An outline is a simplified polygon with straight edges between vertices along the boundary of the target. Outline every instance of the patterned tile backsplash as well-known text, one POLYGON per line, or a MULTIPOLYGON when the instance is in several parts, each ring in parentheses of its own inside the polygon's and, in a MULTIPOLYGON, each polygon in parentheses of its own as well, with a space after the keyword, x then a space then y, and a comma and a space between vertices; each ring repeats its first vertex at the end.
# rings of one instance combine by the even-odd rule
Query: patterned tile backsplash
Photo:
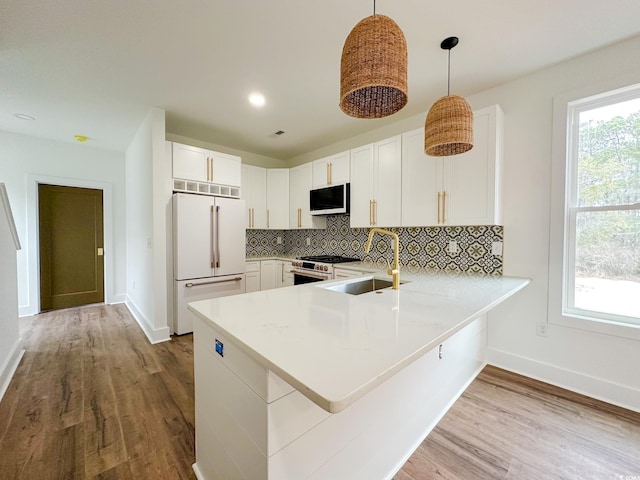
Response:
MULTIPOLYGON (((480 273, 496 275, 502 275, 502 256, 496 256, 491 253, 493 242, 503 242, 503 226, 444 226, 442 227, 424 227, 390 228, 400 237, 400 263, 409 269, 437 269, 458 272, 480 273), (450 253, 448 247, 451 241, 457 242, 457 253, 450 253)), ((365 255, 364 246, 369 232, 369 228, 350 228, 348 215, 327 216, 327 230, 246 230, 246 255, 261 257, 283 255, 339 255, 361 259, 364 263, 374 263, 381 267, 385 267, 387 259, 393 260, 393 243, 391 237, 376 235, 370 253, 365 255), (311 244, 307 246, 307 237, 311 244)))

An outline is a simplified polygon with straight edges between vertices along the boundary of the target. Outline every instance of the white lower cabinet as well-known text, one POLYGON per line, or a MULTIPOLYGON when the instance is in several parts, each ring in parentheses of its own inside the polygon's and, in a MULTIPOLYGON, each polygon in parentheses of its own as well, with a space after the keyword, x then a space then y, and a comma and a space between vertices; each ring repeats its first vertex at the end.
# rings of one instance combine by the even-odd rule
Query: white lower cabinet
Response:
POLYGON ((486 334, 487 322, 485 314, 418 359, 339 413, 331 414, 315 404, 279 376, 239 348, 220 329, 197 316, 194 327, 195 398, 196 424, 196 462, 193 469, 201 480, 247 478, 258 480, 314 479, 348 479, 352 480, 391 479, 406 460, 485 365, 486 334), (216 342, 220 343, 222 352, 216 353, 216 342))
POLYGON ((261 290, 266 290, 276 288, 276 281, 275 283, 276 275, 277 260, 264 260, 260 262, 260 282, 261 290))
POLYGON ((258 291, 294 285, 294 277, 292 271, 293 267, 291 261, 285 260, 280 260, 271 259, 267 260, 246 261, 246 271, 245 275, 246 291, 248 293, 258 291))
POLYGON ((347 278, 351 278, 358 277, 364 275, 364 272, 357 271, 339 268, 338 267, 334 267, 334 279, 347 278))
POLYGON ((276 287, 280 287, 291 286, 294 284, 294 279, 292 271, 293 267, 291 261, 286 261, 278 260, 276 264, 275 273, 275 281, 276 287))
POLYGON ((252 293, 250 292, 260 291, 261 287, 260 280, 260 261, 251 261, 246 263, 245 278, 246 293, 252 293))

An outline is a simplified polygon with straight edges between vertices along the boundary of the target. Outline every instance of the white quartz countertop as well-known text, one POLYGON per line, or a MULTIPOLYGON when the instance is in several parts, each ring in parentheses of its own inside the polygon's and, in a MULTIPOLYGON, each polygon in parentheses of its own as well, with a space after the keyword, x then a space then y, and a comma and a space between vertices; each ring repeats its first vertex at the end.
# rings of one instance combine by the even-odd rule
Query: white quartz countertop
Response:
MULTIPOLYGON (((501 276, 476 276, 449 274, 411 274, 402 272, 400 290, 384 289, 381 294, 373 292, 355 296, 326 289, 330 285, 355 282, 367 277, 321 282, 195 302, 189 305, 190 310, 203 319, 221 328, 236 345, 321 407, 332 413, 339 412, 415 360, 441 343, 474 320, 527 285, 529 279, 501 276)), ((388 275, 375 274, 380 278, 390 279, 388 275)))

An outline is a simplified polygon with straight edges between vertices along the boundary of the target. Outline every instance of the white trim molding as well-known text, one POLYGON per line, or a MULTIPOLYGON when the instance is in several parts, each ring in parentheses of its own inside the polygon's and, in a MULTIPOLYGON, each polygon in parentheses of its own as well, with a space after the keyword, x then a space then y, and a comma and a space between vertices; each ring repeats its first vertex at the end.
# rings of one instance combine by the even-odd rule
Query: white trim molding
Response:
POLYGON ((14 344, 4 364, 0 369, 0 401, 6 392, 18 366, 25 352, 25 350, 21 348, 22 344, 21 338, 18 338, 14 344))
POLYGON ((572 230, 569 214, 571 203, 568 195, 575 187, 575 172, 570 172, 568 154, 572 150, 571 141, 577 141, 571 133, 575 125, 571 125, 572 109, 579 109, 580 101, 587 105, 595 105, 603 99, 616 95, 619 99, 630 98, 637 98, 639 89, 637 77, 626 76, 621 78, 553 96, 553 121, 550 208, 549 253, 547 319, 548 323, 609 335, 636 340, 640 339, 640 324, 636 324, 636 319, 621 316, 578 310, 573 306, 573 302, 569 297, 572 293, 571 285, 565 289, 565 279, 571 277, 567 273, 573 271, 573 261, 570 254, 565 259, 565 252, 571 251, 572 236, 576 233, 572 230))
POLYGON ((5 212, 10 231, 13 238, 16 250, 20 250, 21 246, 12 212, 11 205, 8 196, 5 184, 0 182, 0 202, 2 205, 5 212))
POLYGON ((144 315, 129 296, 126 296, 125 304, 147 337, 150 343, 153 344, 171 340, 169 327, 164 327, 156 329, 150 326, 150 322, 144 315))
POLYGON ((640 412, 640 390, 635 389, 606 380, 531 359, 493 348, 487 348, 487 355, 488 364, 553 385, 636 412, 640 412))

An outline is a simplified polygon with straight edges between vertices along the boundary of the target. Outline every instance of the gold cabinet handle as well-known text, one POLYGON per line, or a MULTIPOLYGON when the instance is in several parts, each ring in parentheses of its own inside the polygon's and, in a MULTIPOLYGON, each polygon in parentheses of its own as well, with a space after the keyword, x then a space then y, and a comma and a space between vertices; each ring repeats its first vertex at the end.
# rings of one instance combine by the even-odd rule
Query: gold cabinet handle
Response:
POLYGON ((377 202, 375 199, 373 202, 374 212, 373 219, 374 225, 377 225, 377 202))
POLYGON ((331 162, 328 164, 329 168, 329 180, 328 184, 331 185, 332 185, 332 162, 331 162))
POLYGON ((326 171, 327 185, 329 185, 331 184, 330 175, 330 164, 331 163, 327 162, 326 167, 326 171))
POLYGON ((302 212, 301 208, 298 208, 298 228, 300 228, 302 227, 301 216, 301 212, 302 212))
POLYGON ((284 263, 285 262, 281 263, 281 283, 285 284, 284 283, 285 279, 284 276, 285 268, 284 263))
POLYGON ((437 223, 440 224, 441 222, 441 192, 438 192, 438 196, 437 213, 437 223))
POLYGON ((442 219, 442 223, 445 224, 446 222, 446 217, 445 219, 446 211, 446 200, 447 194, 445 190, 443 193, 443 198, 442 219))
POLYGON ((267 209, 267 228, 270 228, 270 211, 271 210, 267 209))
POLYGON ((373 200, 370 200, 370 212, 369 210, 370 216, 370 226, 373 225, 373 200))
POLYGON ((207 181, 210 181, 210 160, 208 156, 206 159, 206 177, 207 181))
POLYGON ((211 176, 210 181, 213 182, 214 180, 214 164, 213 157, 210 158, 211 168, 210 167, 211 176))

